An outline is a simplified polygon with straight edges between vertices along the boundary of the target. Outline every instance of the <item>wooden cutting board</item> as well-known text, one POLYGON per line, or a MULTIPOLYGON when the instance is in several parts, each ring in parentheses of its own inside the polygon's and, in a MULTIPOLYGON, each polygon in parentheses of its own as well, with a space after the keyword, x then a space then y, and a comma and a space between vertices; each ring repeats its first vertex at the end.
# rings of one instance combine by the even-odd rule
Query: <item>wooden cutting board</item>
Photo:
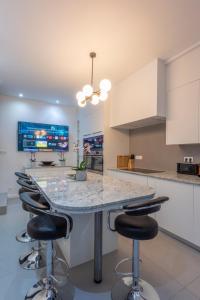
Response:
POLYGON ((130 158, 130 155, 118 155, 117 158, 117 168, 128 168, 128 162, 130 158))

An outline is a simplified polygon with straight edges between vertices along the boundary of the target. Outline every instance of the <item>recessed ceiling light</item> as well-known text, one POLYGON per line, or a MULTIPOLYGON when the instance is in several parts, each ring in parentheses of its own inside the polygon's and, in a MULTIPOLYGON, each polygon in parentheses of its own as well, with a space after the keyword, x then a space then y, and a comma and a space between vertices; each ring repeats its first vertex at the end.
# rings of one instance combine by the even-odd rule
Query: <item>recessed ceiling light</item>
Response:
POLYGON ((56 104, 59 104, 61 102, 58 100, 56 100, 56 104))
POLYGON ((23 98, 23 94, 21 93, 19 93, 19 97, 22 98, 23 98))

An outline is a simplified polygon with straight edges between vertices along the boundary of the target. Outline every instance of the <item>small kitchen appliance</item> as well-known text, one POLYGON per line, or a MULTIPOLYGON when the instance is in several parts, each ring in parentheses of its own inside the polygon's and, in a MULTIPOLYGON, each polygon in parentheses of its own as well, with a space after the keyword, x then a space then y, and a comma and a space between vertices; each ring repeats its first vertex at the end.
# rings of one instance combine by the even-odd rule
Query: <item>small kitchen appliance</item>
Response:
POLYGON ((177 163, 177 172, 182 174, 193 175, 200 175, 200 171, 199 164, 187 163, 177 163))

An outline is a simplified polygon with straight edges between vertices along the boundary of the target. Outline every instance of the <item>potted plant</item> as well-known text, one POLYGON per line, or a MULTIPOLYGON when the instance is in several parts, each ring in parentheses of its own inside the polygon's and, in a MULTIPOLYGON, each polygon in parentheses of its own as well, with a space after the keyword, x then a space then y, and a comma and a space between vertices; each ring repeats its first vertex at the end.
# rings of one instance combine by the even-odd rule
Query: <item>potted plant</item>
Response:
POLYGON ((75 178, 77 178, 75 179, 79 181, 83 181, 87 180, 87 172, 86 165, 86 161, 82 161, 78 167, 74 168, 73 168, 76 172, 75 178))

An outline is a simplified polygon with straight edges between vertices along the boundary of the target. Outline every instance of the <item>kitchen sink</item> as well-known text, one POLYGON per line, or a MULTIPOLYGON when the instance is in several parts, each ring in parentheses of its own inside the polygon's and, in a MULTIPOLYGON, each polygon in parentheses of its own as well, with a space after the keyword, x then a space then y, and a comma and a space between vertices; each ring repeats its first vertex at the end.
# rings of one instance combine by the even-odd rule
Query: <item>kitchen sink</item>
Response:
POLYGON ((127 168, 121 168, 121 170, 126 170, 132 172, 147 174, 155 173, 159 173, 164 172, 164 171, 149 169, 135 168, 131 169, 127 168))

